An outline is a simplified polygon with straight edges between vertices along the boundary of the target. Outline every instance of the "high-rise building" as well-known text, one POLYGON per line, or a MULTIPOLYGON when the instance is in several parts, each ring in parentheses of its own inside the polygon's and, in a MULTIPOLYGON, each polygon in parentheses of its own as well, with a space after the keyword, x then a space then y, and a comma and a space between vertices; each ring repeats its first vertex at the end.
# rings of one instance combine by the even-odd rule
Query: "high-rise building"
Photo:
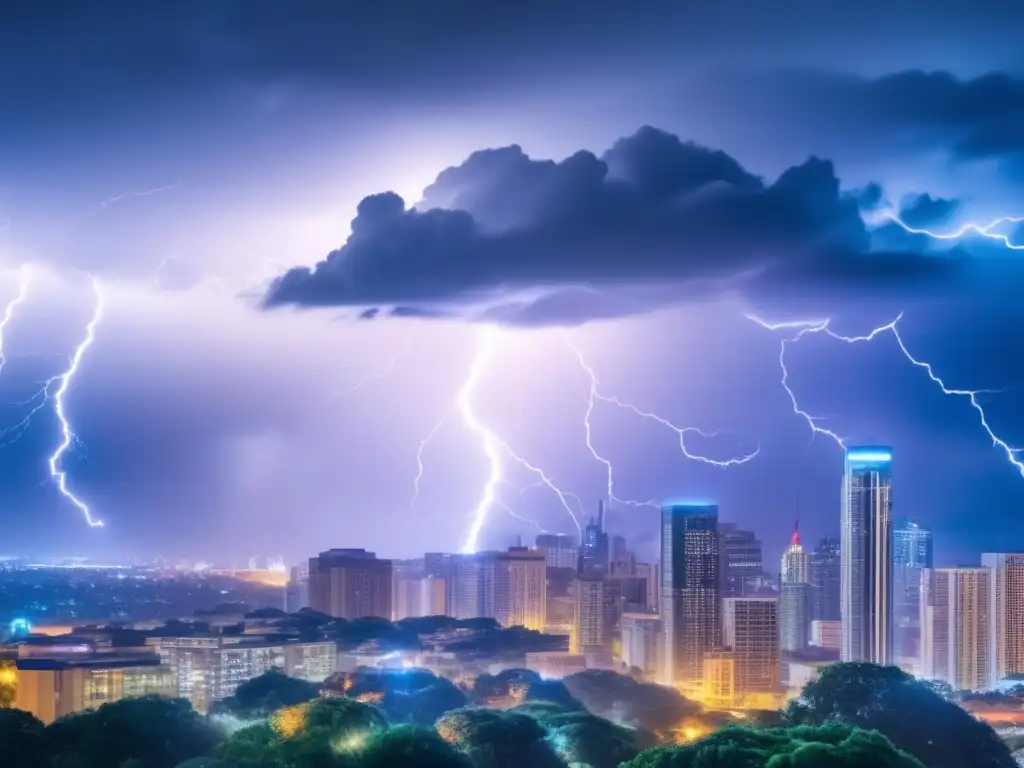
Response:
POLYGON ((596 521, 592 518, 586 527, 584 528, 580 550, 579 567, 580 575, 588 577, 603 577, 609 573, 609 545, 608 536, 604 529, 605 506, 603 500, 599 502, 598 515, 596 521))
POLYGON ((923 592, 927 605, 922 613, 931 624, 922 635, 927 642, 922 649, 924 677, 946 681, 956 690, 985 690, 995 683, 991 654, 992 600, 994 593, 992 586, 995 570, 985 567, 960 567, 923 570, 926 586, 923 592))
POLYGON ((718 530, 718 507, 713 504, 672 504, 661 507, 661 549, 662 579, 661 613, 665 638, 664 646, 665 664, 664 682, 671 684, 700 684, 703 679, 703 656, 719 648, 721 643, 720 561, 718 530))
POLYGON ((170 637, 149 638, 146 643, 155 650, 164 665, 169 667, 177 684, 177 695, 190 701, 198 712, 205 714, 214 702, 233 695, 237 686, 273 668, 281 668, 287 675, 315 682, 321 682, 337 670, 337 645, 332 641, 287 643, 247 638, 243 636, 170 637))
POLYGON ((781 559, 779 615, 780 633, 780 647, 783 652, 791 653, 805 650, 808 644, 811 613, 810 557, 801 545, 798 527, 793 534, 790 545, 784 552, 781 559))
POLYGON ((660 682, 664 669, 662 648, 664 640, 660 618, 657 614, 643 613, 624 613, 621 618, 621 661, 629 669, 639 669, 647 682, 660 682))
POLYGON ((891 470, 892 452, 889 447, 861 446, 846 449, 841 520, 841 615, 843 633, 842 656, 843 661, 862 661, 885 665, 891 662, 892 638, 891 470))
POLYGON ((576 631, 576 611, 577 595, 576 586, 577 570, 575 565, 571 567, 550 567, 546 568, 547 586, 547 598, 545 634, 566 636, 570 638, 570 648, 575 646, 574 638, 576 631))
POLYGON ((778 600, 774 597, 742 597, 723 599, 723 646, 732 651, 735 667, 736 689, 740 696, 777 693, 780 688, 780 658, 778 612, 778 600))
POLYGON ((302 609, 310 606, 308 561, 300 565, 291 567, 289 573, 289 580, 285 588, 284 609, 286 613, 295 613, 302 609))
POLYGON ((568 534, 538 534, 535 541, 537 549, 544 551, 547 565, 553 568, 570 568, 577 570, 579 563, 579 542, 576 536, 568 534))
POLYGON ((635 572, 635 556, 628 548, 625 537, 619 535, 612 538, 611 543, 610 568, 610 575, 614 577, 626 578, 634 576, 635 572))
POLYGON ((495 559, 494 617, 503 627, 520 626, 543 632, 546 622, 547 580, 545 554, 539 550, 522 547, 512 547, 506 552, 499 554, 495 559))
POLYGON ((893 662, 913 671, 920 668, 920 604, 922 569, 933 569, 933 532, 909 518, 901 517, 894 521, 892 531, 893 575, 893 662))
POLYGON ((841 616, 841 561, 839 540, 834 538, 821 538, 810 556, 810 580, 812 587, 812 620, 840 622, 841 616))
POLYGON ((726 708, 734 706, 736 702, 735 661, 732 653, 728 651, 712 651, 705 654, 703 658, 702 681, 702 703, 712 708, 726 708))
POLYGON ((994 569, 992 584, 993 593, 991 603, 994 620, 992 624, 990 642, 992 657, 994 681, 998 682, 1006 677, 1024 674, 1024 553, 983 553, 981 559, 982 566, 994 569))
POLYGON ((637 576, 645 580, 646 590, 646 612, 659 613, 659 598, 661 586, 660 581, 660 566, 656 563, 651 564, 643 563, 638 563, 636 567, 637 576))
POLYGON ((484 617, 497 618, 496 605, 496 565, 499 553, 495 552, 481 552, 468 554, 450 554, 447 567, 448 577, 446 581, 446 604, 448 615, 461 619, 484 617))
POLYGON ((762 542, 757 539, 754 532, 738 528, 735 523, 719 523, 719 549, 721 560, 720 570, 722 581, 722 597, 739 597, 753 594, 756 589, 756 582, 764 575, 762 542))
POLYGON ((610 639, 607 635, 607 626, 605 606, 604 581, 599 577, 590 577, 580 576, 576 581, 576 618, 575 647, 571 647, 571 651, 591 657, 610 660, 610 639))
POLYGON ((310 607, 333 617, 351 619, 366 617, 378 617, 390 620, 392 615, 392 564, 390 560, 377 559, 375 553, 360 549, 331 549, 309 560, 310 607))
POLYGON ((174 698, 179 695, 175 677, 171 669, 163 664, 157 655, 124 655, 112 653, 80 654, 63 654, 60 658, 34 657, 21 658, 16 661, 17 677, 15 707, 33 714, 47 725, 59 718, 127 698, 152 694, 174 698))
POLYGON ((424 555, 424 575, 444 579, 448 578, 452 555, 447 553, 429 552, 424 555))

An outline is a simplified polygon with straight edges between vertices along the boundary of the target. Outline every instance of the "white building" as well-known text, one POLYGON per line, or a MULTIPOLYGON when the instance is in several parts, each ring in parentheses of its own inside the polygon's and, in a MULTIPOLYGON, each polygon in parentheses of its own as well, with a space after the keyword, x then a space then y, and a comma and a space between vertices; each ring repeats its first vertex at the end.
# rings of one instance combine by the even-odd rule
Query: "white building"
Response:
POLYGON ((664 670, 663 645, 663 631, 660 617, 656 614, 632 613, 624 613, 621 618, 621 661, 628 669, 636 668, 642 671, 645 679, 650 682, 661 682, 664 670))
POLYGON ((930 580, 923 596, 927 603, 921 615, 929 623, 928 630, 922 634, 927 643, 922 649, 923 664, 922 672, 925 677, 945 681, 958 690, 984 690, 995 684, 994 667, 991 654, 993 617, 992 608, 992 591, 993 569, 981 567, 936 568, 925 576, 930 580))

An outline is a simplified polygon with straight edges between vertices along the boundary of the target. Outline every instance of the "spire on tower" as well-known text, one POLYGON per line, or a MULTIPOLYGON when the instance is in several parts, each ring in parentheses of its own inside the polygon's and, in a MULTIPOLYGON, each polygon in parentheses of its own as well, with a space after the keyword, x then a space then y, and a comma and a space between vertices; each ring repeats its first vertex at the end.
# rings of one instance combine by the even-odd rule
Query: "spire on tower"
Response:
POLYGON ((799 525, 799 521, 797 518, 795 525, 794 532, 791 541, 791 545, 800 545, 799 525))

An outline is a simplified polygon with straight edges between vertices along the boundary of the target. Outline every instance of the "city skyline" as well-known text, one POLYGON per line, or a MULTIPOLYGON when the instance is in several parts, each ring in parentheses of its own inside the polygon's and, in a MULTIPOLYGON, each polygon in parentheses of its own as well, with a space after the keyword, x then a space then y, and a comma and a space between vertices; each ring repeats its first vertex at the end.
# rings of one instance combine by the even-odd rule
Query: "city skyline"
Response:
POLYGON ((723 520, 757 534, 769 563, 783 550, 796 516, 807 544, 840 535, 835 511, 845 443, 893 446, 894 516, 914 518, 934 532, 936 564, 972 561, 974 553, 1018 551, 1024 543, 1024 439, 1023 235, 1015 218, 1024 149, 1008 132, 1024 109, 1019 47, 1010 32, 1021 9, 966 8, 959 0, 885 7, 888 29, 878 30, 879 2, 839 11, 795 0, 734 12, 657 0, 640 13, 623 5, 575 17, 532 0, 481 15, 411 9, 404 18, 440 27, 433 37, 393 28, 387 2, 356 11, 318 2, 286 12, 263 3, 244 18, 229 0, 185 0, 180 27, 148 8, 106 0, 88 14, 69 5, 66 27, 28 10, 0 29, 0 63, 21 76, 4 90, 11 117, 0 129, 0 291, 0 332, 0 517, 10 553, 184 557, 225 563, 265 552, 294 562, 329 547, 362 547, 391 556, 492 549, 547 531, 577 536, 599 499, 607 501, 607 529, 653 560, 662 502, 712 498, 723 520), (45 63, 30 52, 35 43, 54 47, 45 63))

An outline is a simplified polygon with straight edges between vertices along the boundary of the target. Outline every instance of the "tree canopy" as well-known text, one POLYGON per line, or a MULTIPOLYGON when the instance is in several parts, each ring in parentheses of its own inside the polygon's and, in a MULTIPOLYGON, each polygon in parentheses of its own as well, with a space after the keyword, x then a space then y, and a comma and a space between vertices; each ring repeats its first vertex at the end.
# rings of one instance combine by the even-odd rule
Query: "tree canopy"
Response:
POLYGON ((679 746, 662 746, 646 750, 621 766, 625 768, 923 768, 922 763, 915 758, 899 750, 881 734, 837 725, 820 727, 797 727, 759 730, 739 727, 730 727, 691 744, 679 746))
POLYGON ((312 683, 285 675, 281 670, 274 668, 239 685, 232 696, 217 703, 213 708, 213 713, 229 713, 241 718, 256 718, 263 717, 283 707, 295 705, 317 698, 319 694, 319 687, 312 683))
POLYGON ((604 670, 588 670, 565 677, 563 682, 571 695, 582 703, 589 711, 617 722, 621 722, 666 736, 685 718, 700 717, 702 710, 700 705, 686 698, 674 689, 654 684, 639 682, 631 677, 604 670))
POLYGON ((991 727, 973 717, 958 705, 943 698, 932 688, 895 667, 885 667, 864 663, 842 663, 825 667, 818 678, 807 685, 799 698, 791 702, 785 711, 785 720, 792 725, 821 725, 832 722, 878 731, 899 748, 916 757, 929 768, 1016 768, 1016 762, 991 727))
POLYGON ((360 701, 372 703, 380 709, 391 723, 407 723, 432 726, 444 713, 466 706, 467 696, 449 680, 422 669, 387 669, 361 668, 352 673, 339 675, 332 679, 330 688, 342 691, 345 696, 360 701))

